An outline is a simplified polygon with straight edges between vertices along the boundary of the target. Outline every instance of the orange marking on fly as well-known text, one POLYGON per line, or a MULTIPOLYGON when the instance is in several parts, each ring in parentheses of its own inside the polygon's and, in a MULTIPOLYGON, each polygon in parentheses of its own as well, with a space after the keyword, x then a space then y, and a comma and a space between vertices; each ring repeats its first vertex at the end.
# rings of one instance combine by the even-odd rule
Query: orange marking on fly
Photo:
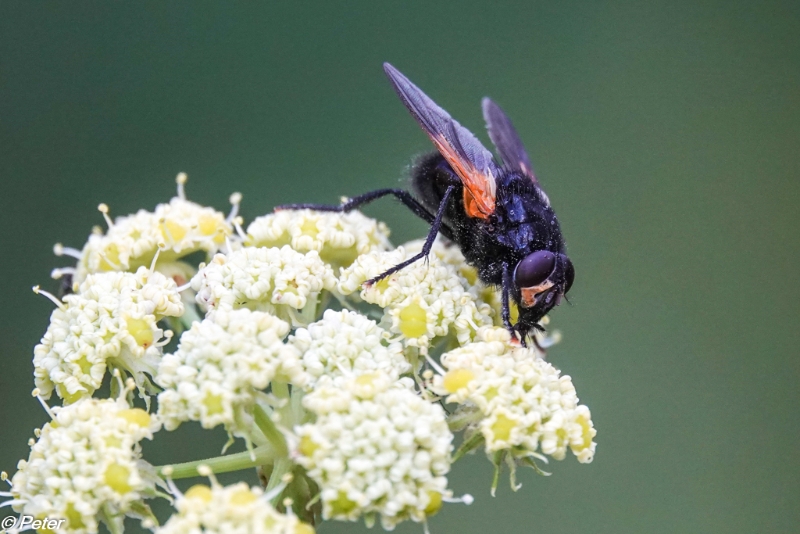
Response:
POLYGON ((521 288, 521 303, 523 307, 529 308, 535 306, 537 302, 537 296, 553 287, 554 283, 548 280, 539 285, 527 288, 521 288))
POLYGON ((464 204, 467 215, 474 218, 487 219, 495 210, 495 182, 494 177, 479 170, 468 161, 460 157, 442 134, 430 137, 437 149, 460 178, 464 186, 464 204))
POLYGON ((487 219, 488 215, 484 214, 471 192, 465 187, 463 190, 463 198, 464 206, 466 213, 469 217, 474 218, 487 219))

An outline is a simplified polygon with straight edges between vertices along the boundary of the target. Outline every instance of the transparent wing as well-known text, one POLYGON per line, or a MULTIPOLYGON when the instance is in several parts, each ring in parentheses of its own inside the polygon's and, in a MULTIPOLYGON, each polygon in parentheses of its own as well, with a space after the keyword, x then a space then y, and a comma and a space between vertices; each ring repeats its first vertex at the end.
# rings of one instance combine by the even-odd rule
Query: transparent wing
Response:
POLYGON ((384 69, 391 83, 405 105, 461 180, 470 197, 470 202, 465 202, 469 216, 485 218, 494 212, 495 204, 496 184, 495 177, 499 170, 493 159, 491 152, 486 149, 474 135, 456 121, 399 71, 389 64, 385 62, 384 69))
POLYGON ((504 164, 510 168, 521 171, 530 177, 538 185, 529 157, 519 136, 510 119, 500 107, 487 96, 482 102, 483 113, 488 133, 504 164))

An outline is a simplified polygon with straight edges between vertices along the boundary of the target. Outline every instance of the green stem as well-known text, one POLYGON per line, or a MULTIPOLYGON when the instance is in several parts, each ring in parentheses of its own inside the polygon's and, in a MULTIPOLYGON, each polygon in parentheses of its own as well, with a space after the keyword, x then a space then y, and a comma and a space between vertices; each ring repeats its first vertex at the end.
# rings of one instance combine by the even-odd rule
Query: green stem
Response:
POLYGON ((191 303, 185 303, 184 310, 184 314, 180 317, 180 321, 185 330, 189 330, 194 322, 200 322, 202 319, 197 310, 196 306, 193 302, 191 303))
POLYGON ((106 504, 101 510, 101 519, 108 529, 111 534, 123 534, 123 525, 118 515, 111 513, 106 504))
POLYGON ((302 402, 304 396, 302 388, 292 387, 290 406, 293 426, 301 424, 305 422, 306 414, 305 410, 303 409, 302 402))
POLYGON ((281 381, 273 381, 271 385, 271 391, 281 402, 276 411, 279 416, 279 420, 282 425, 288 428, 293 427, 296 422, 294 418, 292 399, 292 393, 290 390, 288 383, 281 381))
MULTIPOLYGON (((274 458, 281 458, 288 457, 288 448, 284 436, 275 425, 270 415, 260 405, 256 404, 254 411, 254 416, 256 424, 272 446, 275 454, 274 458)), ((278 383, 273 383, 273 393, 275 387, 278 383)), ((287 388, 287 399, 288 397, 288 386, 282 385, 287 388)))
POLYGON ((494 465, 494 471, 491 489, 490 494, 494 497, 496 493, 497 488, 501 471, 501 465, 506 451, 497 451, 493 456, 492 462, 494 465))
POLYGON ((521 460, 523 464, 533 468, 536 473, 542 476, 549 476, 552 474, 549 472, 543 471, 535 462, 532 458, 528 457, 523 457, 521 460))
POLYGON ((484 439, 482 434, 479 432, 478 431, 461 444, 457 451, 453 455, 452 459, 452 463, 454 463, 467 453, 476 448, 482 443, 484 439))
POLYGON ((276 380, 271 383, 271 389, 273 394, 280 399, 289 399, 290 395, 288 383, 276 380))
MULTIPOLYGON (((283 480, 284 475, 290 472, 292 468, 292 464, 288 457, 284 457, 276 460, 276 461, 265 491, 268 492, 278 486, 283 480)), ((273 506, 278 504, 282 494, 275 497, 272 502, 273 506)))
POLYGON ((197 468, 202 465, 208 465, 215 474, 246 469, 272 462, 279 456, 273 448, 268 446, 262 446, 253 450, 253 458, 248 450, 239 453, 195 461, 176 464, 159 466, 155 468, 159 476, 163 477, 168 476, 163 472, 167 467, 170 471, 169 477, 173 479, 180 479, 198 476, 197 468))
POLYGON ((320 295, 311 295, 308 300, 306 306, 300 310, 300 313, 306 325, 314 322, 316 318, 320 295))
POLYGON ((468 411, 464 411, 457 411, 448 417, 447 422, 449 429, 453 432, 457 432, 466 428, 469 424, 477 422, 482 418, 482 414, 478 410, 468 411))

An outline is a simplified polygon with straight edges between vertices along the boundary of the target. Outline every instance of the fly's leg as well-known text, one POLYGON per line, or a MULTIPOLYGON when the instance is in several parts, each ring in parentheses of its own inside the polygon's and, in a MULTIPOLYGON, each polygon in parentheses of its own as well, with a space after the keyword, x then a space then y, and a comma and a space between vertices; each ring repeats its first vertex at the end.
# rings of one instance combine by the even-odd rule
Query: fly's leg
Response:
POLYGON ((502 292, 501 296, 502 310, 502 320, 505 327, 513 334, 514 330, 510 320, 510 313, 509 294, 511 281, 510 280, 510 275, 508 265, 506 262, 502 262, 502 292))
POLYGON ((438 233, 442 225, 442 220, 450 197, 455 189, 455 186, 450 185, 447 189, 444 194, 440 203, 436 216, 431 224, 431 228, 421 251, 421 252, 410 258, 391 268, 379 275, 365 282, 364 285, 368 287, 394 273, 419 260, 428 256, 438 233))
POLYGON ((502 264, 502 283, 501 296, 502 312, 501 310, 503 324, 507 330, 511 333, 512 339, 518 340, 523 347, 525 347, 526 343, 523 336, 519 336, 514 326, 512 326, 510 319, 510 310, 509 295, 511 288, 511 276, 508 264, 504 261, 502 264))
POLYGON ((545 355, 546 355, 546 349, 540 345, 538 341, 535 336, 531 336, 533 342, 537 349, 545 355))
POLYGON ((298 204, 290 204, 278 206, 274 209, 276 211, 309 209, 317 211, 338 212, 348 212, 385 196, 392 195, 394 196, 416 215, 430 224, 434 223, 435 217, 418 201, 407 191, 401 189, 391 188, 387 188, 365 193, 347 200, 338 206, 330 205, 304 203, 298 204))

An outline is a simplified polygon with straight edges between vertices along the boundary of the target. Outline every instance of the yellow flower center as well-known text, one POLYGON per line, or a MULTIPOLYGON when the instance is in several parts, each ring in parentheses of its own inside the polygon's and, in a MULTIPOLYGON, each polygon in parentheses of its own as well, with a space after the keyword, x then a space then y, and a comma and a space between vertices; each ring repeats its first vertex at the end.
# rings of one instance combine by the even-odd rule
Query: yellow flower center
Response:
POLYGON ((185 494, 184 494, 186 498, 192 499, 196 499, 206 503, 211 502, 212 498, 212 493, 211 489, 207 486, 202 484, 197 484, 188 489, 185 494))
POLYGON ((315 529, 310 525, 306 523, 300 522, 295 526, 294 534, 315 534, 315 529))
POLYGON ((301 437, 298 449, 301 454, 307 457, 312 457, 314 453, 319 447, 309 436, 305 435, 301 437))
POLYGON ((231 496, 230 499, 230 503, 234 505, 244 505, 249 504, 257 500, 257 496, 253 494, 252 490, 246 489, 236 490, 231 496))
POLYGON ((475 285, 478 280, 478 274, 476 269, 472 267, 462 267, 460 273, 464 277, 470 285, 475 285))
POLYGON ((320 233, 317 226, 316 221, 312 220, 305 219, 302 224, 300 229, 302 234, 314 238, 320 233))
POLYGON ((105 248, 102 254, 99 266, 99 271, 114 271, 121 268, 120 253, 118 246, 116 244, 112 243, 105 248))
POLYGON ((424 511, 427 516, 431 516, 436 514, 441 508, 443 503, 442 494, 438 492, 434 491, 428 491, 429 502, 424 511))
POLYGON ((154 341, 154 336, 153 331, 148 322, 143 319, 127 318, 126 321, 127 329, 137 344, 141 347, 146 349, 152 345, 154 341))
POLYGON ((142 428, 146 428, 150 426, 151 422, 151 417, 146 411, 140 408, 132 408, 123 410, 118 413, 118 416, 142 428))
MULTIPOLYGON (((336 267, 349 267, 355 260, 358 256, 358 252, 355 245, 347 248, 333 248, 329 245, 326 245, 320 252, 320 257, 324 262, 336 267)), ((383 291, 388 287, 388 277, 375 284, 383 291), (380 286, 385 282, 385 287, 380 286)))
POLYGON ((218 218, 212 215, 205 214, 201 216, 198 221, 198 229, 201 234, 206 236, 210 236, 216 234, 219 229, 219 222, 218 218))
POLYGON ((363 386, 368 386, 372 385, 377 376, 375 373, 366 373, 359 376, 355 379, 356 384, 363 386))
POLYGON ((80 369, 83 374, 89 374, 91 369, 92 365, 87 359, 86 355, 82 355, 81 357, 77 359, 74 363, 78 365, 80 369))
POLYGON ((114 463, 107 467, 104 477, 107 485, 119 494, 125 494, 133 490, 128 481, 130 476, 130 471, 127 467, 114 463))
MULTIPOLYGON (((42 527, 36 529, 37 534, 55 534, 57 533, 49 528, 42 527)), ((42 521, 49 519, 46 515, 42 514, 36 516, 36 519, 42 521)))
POLYGON ((83 523, 81 514, 75 509, 74 503, 69 502, 67 505, 65 513, 68 524, 70 529, 77 530, 85 528, 85 524, 83 523))
POLYGON ((427 314, 424 308, 417 302, 413 302, 407 306, 399 313, 400 325, 400 330, 403 335, 410 338, 417 338, 427 333, 427 314))
POLYGON ((167 243, 177 243, 181 241, 186 237, 187 230, 181 223, 171 220, 166 220, 161 226, 161 233, 167 243))
POLYGON ((214 415, 218 414, 223 413, 222 397, 219 395, 215 395, 208 393, 202 402, 205 406, 207 410, 208 415, 214 415))
POLYGON ((334 515, 345 515, 351 512, 357 507, 357 503, 353 501, 348 498, 345 492, 339 491, 337 499, 331 502, 331 507, 334 515))
POLYGON ((113 436, 109 436, 104 439, 105 444, 109 447, 114 448, 120 447, 122 445, 122 441, 119 437, 113 436))
POLYGON ((380 376, 376 373, 366 373, 359 376, 354 380, 357 387, 355 393, 358 397, 364 399, 371 398, 375 393, 374 385, 375 381, 380 376))
POLYGON ((516 421, 507 417, 503 414, 499 414, 491 428, 491 430, 496 440, 501 441, 508 441, 512 430, 517 425, 516 421))
POLYGON ((475 377, 473 372, 468 369, 455 369, 446 373, 443 378, 443 386, 449 393, 453 393, 467 386, 475 377))
POLYGON ((79 390, 74 393, 69 393, 67 389, 61 384, 56 384, 56 390, 58 394, 63 400, 65 404, 70 404, 82 399, 86 391, 79 390))
POLYGON ((573 452, 578 452, 582 450, 590 447, 592 442, 593 436, 593 430, 588 419, 581 415, 576 418, 576 422, 581 426, 582 430, 582 434, 583 442, 580 447, 573 447, 573 452))

